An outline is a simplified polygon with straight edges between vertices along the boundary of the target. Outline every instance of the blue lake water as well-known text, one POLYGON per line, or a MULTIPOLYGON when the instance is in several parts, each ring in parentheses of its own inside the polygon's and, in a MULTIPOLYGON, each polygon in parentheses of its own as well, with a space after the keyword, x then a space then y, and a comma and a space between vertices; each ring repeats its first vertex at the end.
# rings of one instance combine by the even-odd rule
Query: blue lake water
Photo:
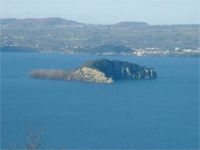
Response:
POLYGON ((155 57, 112 56, 76 55, 69 55, 37 53, 1 53, 1 140, 2 148, 10 148, 14 143, 21 149, 26 141, 27 129, 30 127, 37 131, 44 133, 42 140, 43 148, 71 148, 83 149, 87 148, 94 149, 127 149, 168 149, 172 148, 177 149, 199 149, 199 62, 199 58, 155 57), (158 74, 158 79, 154 80, 128 81, 120 81, 114 84, 99 84, 69 81, 42 80, 29 78, 29 73, 31 69, 45 68, 68 69, 77 67, 87 60, 91 60, 97 58, 103 58, 118 59, 133 62, 150 67, 154 67, 158 74))

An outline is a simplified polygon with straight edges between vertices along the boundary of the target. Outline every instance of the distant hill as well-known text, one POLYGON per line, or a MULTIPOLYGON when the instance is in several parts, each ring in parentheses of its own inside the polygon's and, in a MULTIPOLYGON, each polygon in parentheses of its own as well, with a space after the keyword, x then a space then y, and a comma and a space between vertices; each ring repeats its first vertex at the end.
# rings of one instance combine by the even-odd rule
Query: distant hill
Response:
POLYGON ((81 52, 84 51, 88 53, 101 53, 112 52, 117 53, 124 52, 128 52, 132 51, 132 49, 128 47, 120 45, 101 45, 96 47, 90 48, 85 48, 77 50, 77 51, 81 52))
POLYGON ((0 19, 1 24, 0 29, 1 29, 0 36, 1 36, 0 43, 0 47, 7 46, 12 46, 25 47, 35 49, 39 49, 43 51, 62 51, 71 53, 78 52, 87 53, 108 52, 112 51, 116 52, 125 51, 132 49, 143 48, 151 48, 153 47, 163 49, 173 49, 177 47, 182 48, 195 48, 199 47, 199 33, 200 25, 150 25, 144 22, 121 22, 116 24, 110 25, 100 25, 80 23, 75 21, 68 20, 60 18, 45 18, 37 19, 33 18, 23 19, 18 19, 11 18, 7 19, 0 19))
POLYGON ((74 21, 73 21, 60 18, 56 18, 56 17, 54 18, 47 18, 39 19, 33 18, 21 19, 11 18, 5 19, 1 19, 1 24, 4 25, 22 26, 31 25, 33 26, 38 25, 49 25, 47 26, 52 25, 77 25, 82 24, 74 21))

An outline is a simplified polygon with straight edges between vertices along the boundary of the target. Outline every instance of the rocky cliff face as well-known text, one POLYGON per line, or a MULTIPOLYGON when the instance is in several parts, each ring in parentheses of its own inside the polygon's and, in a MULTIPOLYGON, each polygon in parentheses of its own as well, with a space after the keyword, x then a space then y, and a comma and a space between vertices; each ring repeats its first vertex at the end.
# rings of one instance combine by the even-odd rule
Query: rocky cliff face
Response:
POLYGON ((103 59, 99 59, 101 60, 89 61, 87 62, 83 65, 89 68, 95 69, 99 71, 104 73, 106 77, 109 77, 113 79, 113 80, 126 79, 153 79, 157 77, 156 73, 157 72, 152 69, 154 68, 149 68, 132 63, 116 60, 110 61, 112 60, 103 59))
POLYGON ((69 80, 73 80, 84 81, 102 83, 112 83, 117 80, 126 79, 133 79, 137 80, 144 79, 155 79, 157 76, 156 71, 155 71, 151 68, 149 68, 135 64, 127 62, 115 60, 111 61, 112 60, 102 59, 98 59, 100 60, 90 61, 86 62, 83 66, 77 69, 69 71, 61 70, 33 70, 31 73, 31 77, 36 78, 56 79, 69 80))

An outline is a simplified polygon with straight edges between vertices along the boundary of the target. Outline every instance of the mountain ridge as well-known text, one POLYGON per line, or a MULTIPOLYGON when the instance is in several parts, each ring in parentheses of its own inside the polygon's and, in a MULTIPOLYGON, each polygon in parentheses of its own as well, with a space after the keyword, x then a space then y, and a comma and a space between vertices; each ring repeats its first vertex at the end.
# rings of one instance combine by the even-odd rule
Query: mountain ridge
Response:
POLYGON ((27 19, 4 19, 5 20, 1 20, 0 47, 9 46, 14 46, 25 47, 34 49, 38 49, 42 51, 54 51, 70 53, 92 53, 100 48, 106 48, 106 50, 102 49, 99 52, 111 52, 105 45, 111 45, 112 52, 117 52, 121 48, 118 46, 123 46, 125 51, 125 47, 132 49, 148 48, 171 49, 175 49, 176 47, 183 48, 192 48, 194 49, 199 47, 199 33, 200 25, 150 25, 144 22, 133 22, 127 21, 109 25, 86 24, 70 20, 66 20, 61 18, 27 19), (113 46, 116 50, 112 48, 113 46))
POLYGON ((11 18, 7 17, 9 18, 0 18, 1 21, 29 21, 33 20, 31 21, 41 20, 39 21, 46 20, 58 20, 73 22, 78 24, 93 25, 103 25, 107 26, 112 25, 120 25, 118 26, 123 25, 121 26, 126 25, 144 25, 161 26, 171 26, 176 25, 174 26, 179 25, 200 25, 200 24, 196 23, 190 24, 191 23, 187 24, 179 24, 181 23, 175 24, 150 24, 146 22, 140 21, 129 21, 125 20, 123 21, 119 21, 115 23, 89 23, 81 22, 69 19, 67 19, 60 17, 52 17, 36 18, 32 17, 28 18, 30 17, 24 18, 15 18, 9 17, 11 18))

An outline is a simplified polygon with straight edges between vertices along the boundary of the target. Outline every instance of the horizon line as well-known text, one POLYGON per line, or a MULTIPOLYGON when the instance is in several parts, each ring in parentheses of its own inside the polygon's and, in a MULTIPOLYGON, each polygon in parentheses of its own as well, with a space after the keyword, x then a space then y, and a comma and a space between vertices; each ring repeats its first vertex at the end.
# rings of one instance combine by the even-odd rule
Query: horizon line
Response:
POLYGON ((89 23, 81 22, 74 20, 61 17, 55 17, 51 16, 53 17, 25 17, 21 18, 17 17, 0 17, 0 20, 7 19, 13 19, 20 20, 33 19, 37 20, 42 19, 40 20, 45 19, 60 19, 68 21, 71 21, 82 24, 97 25, 115 25, 121 23, 146 23, 148 25, 200 25, 200 23, 187 23, 181 24, 179 23, 175 24, 177 23, 172 24, 174 23, 166 24, 149 24, 148 22, 142 21, 136 21, 128 20, 120 21, 113 23, 89 23))

